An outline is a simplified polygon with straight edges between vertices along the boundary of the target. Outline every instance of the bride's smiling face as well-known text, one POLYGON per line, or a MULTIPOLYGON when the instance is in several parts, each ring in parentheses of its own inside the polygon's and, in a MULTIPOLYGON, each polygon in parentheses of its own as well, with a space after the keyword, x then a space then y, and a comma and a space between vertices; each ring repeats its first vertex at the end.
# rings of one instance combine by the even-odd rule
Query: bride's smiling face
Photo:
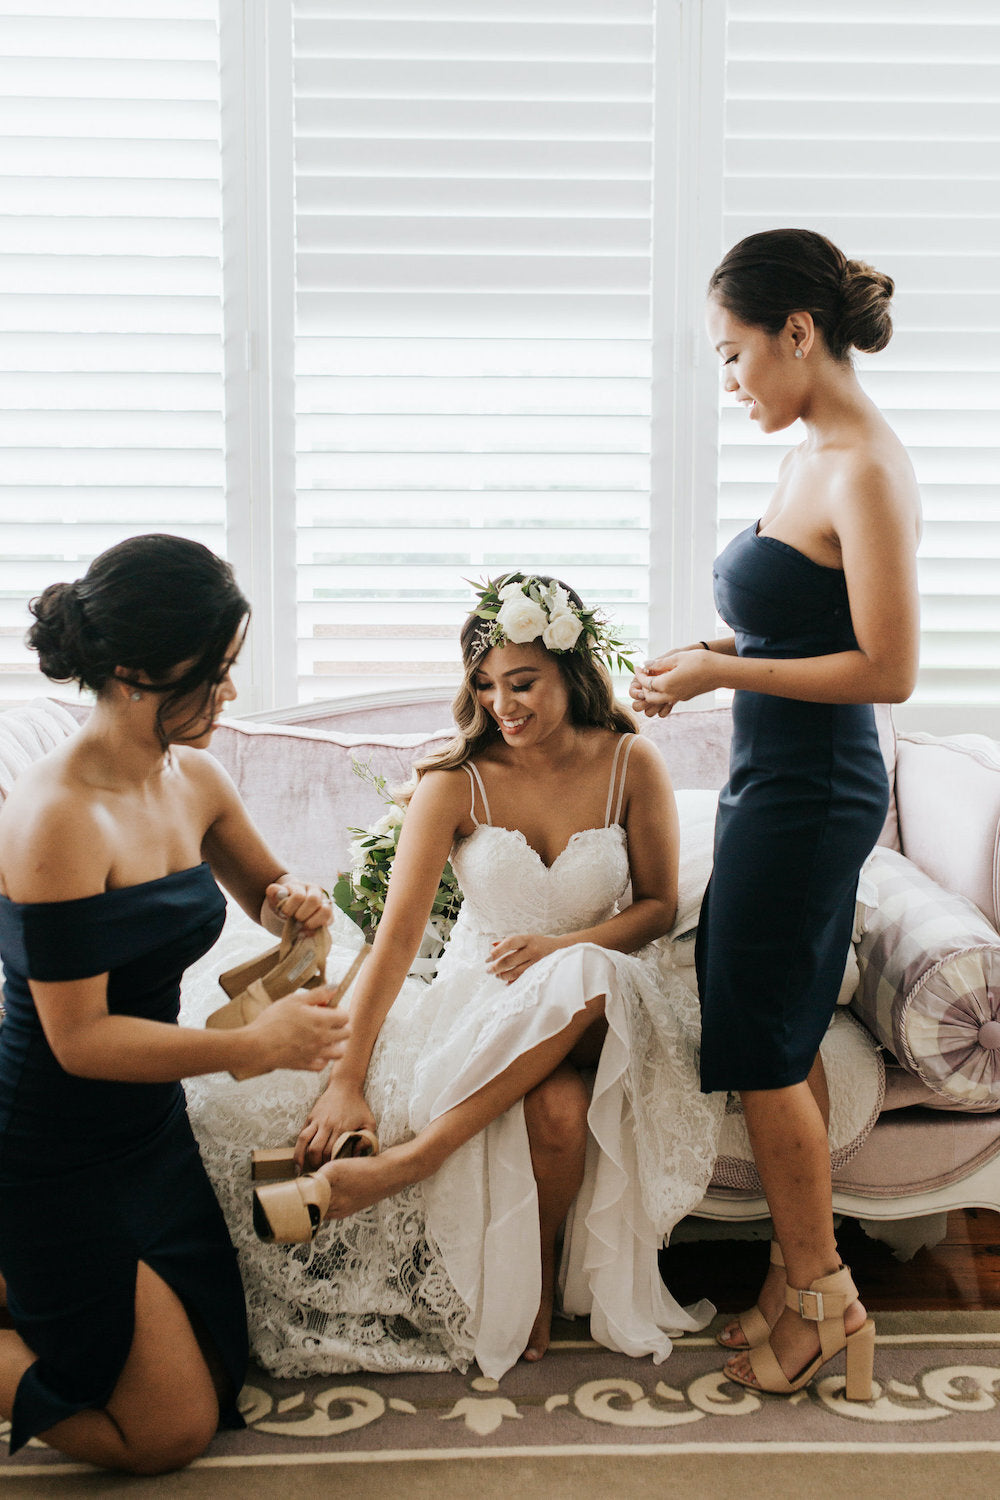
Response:
POLYGON ((490 650, 480 663, 472 677, 472 687, 480 704, 498 725, 504 742, 509 745, 536 746, 567 721, 569 710, 569 695, 563 676, 553 655, 543 647, 533 643, 521 645, 509 643, 490 650))

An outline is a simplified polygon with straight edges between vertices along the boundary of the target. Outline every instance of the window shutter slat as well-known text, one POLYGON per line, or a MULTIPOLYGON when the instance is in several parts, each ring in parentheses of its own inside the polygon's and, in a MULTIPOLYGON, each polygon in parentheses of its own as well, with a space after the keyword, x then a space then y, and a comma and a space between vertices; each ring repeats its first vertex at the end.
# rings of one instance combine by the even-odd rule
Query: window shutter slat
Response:
POLYGON ((522 564, 538 571, 562 571, 587 597, 611 604, 636 636, 646 629, 648 530, 652 5, 588 0, 523 5, 294 4, 297 333, 296 361, 300 694, 304 699, 357 691, 359 674, 373 675, 382 685, 456 673, 456 631, 471 599, 467 580, 522 564))
POLYGON ((50 690, 23 643, 29 598, 54 580, 79 576, 95 553, 137 531, 167 529, 225 550, 218 31, 214 0, 138 0, 133 4, 3 0, 0 36, 0 171, 0 316, 5 332, 0 348, 3 584, 0 590, 0 699, 9 701, 50 690))
MULTIPOLYGON (((1000 321, 1000 67, 1000 17, 990 0, 959 0, 943 15, 926 15, 904 0, 854 0, 838 5, 835 20, 825 6, 780 0, 729 0, 729 54, 724 197, 726 244, 774 224, 799 224, 825 232, 848 253, 893 275, 895 337, 882 355, 857 357, 859 375, 911 453, 927 517, 918 567, 923 619, 922 664, 915 704, 940 706, 1000 705, 1000 392, 995 353, 1000 321)), ((720 425, 720 535, 723 541, 761 513, 790 435, 750 436, 743 412, 726 409, 720 425)))

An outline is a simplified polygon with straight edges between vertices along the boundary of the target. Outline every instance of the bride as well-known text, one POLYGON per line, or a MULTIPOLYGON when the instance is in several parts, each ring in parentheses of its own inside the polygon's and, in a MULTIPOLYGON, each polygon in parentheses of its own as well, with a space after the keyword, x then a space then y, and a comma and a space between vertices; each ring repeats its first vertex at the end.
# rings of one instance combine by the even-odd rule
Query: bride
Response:
POLYGON ((286 1074, 240 1086, 218 1076, 189 1086, 191 1119, 240 1253, 255 1354, 274 1374, 463 1368, 472 1360, 497 1379, 521 1357, 540 1359, 548 1345, 557 1281, 566 1313, 590 1315, 593 1337, 611 1349, 664 1359, 674 1335, 706 1326, 712 1305, 681 1308, 660 1281, 656 1256, 666 1233, 700 1201, 712 1173, 725 1097, 699 1092, 697 998, 674 970, 670 940, 678 892, 678 820, 671 784, 660 756, 614 699, 607 667, 620 647, 599 615, 555 579, 514 574, 486 586, 461 635, 465 677, 453 708, 460 735, 447 749, 418 766, 373 952, 354 989, 349 1043, 318 1099, 309 1098, 310 1078, 286 1074), (258 1242, 251 1226, 247 1149, 295 1141, 297 1163, 327 1180, 329 1216, 311 1244, 284 1247, 258 1242), (432 984, 407 979, 445 864, 450 857, 465 900, 432 984), (338 1135, 357 1129, 377 1130, 384 1150, 372 1158, 329 1159, 338 1135))

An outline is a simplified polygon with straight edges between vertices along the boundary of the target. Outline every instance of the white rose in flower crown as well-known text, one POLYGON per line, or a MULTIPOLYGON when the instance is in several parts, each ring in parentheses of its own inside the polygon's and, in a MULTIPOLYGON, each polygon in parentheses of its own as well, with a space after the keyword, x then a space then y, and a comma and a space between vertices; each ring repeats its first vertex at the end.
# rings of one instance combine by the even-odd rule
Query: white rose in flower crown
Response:
POLYGON ((518 587, 517 596, 513 595, 502 604, 497 616, 497 623, 508 641, 518 644, 530 642, 542 635, 547 625, 547 616, 540 606, 523 594, 518 587))
POLYGON ((517 582, 512 582, 503 586, 498 593, 498 597, 501 601, 505 601, 510 598, 518 597, 525 598, 521 584, 517 582))
POLYGON ((582 621, 569 610, 553 613, 542 635, 543 644, 550 650, 565 651, 572 649, 575 645, 583 628, 582 621))

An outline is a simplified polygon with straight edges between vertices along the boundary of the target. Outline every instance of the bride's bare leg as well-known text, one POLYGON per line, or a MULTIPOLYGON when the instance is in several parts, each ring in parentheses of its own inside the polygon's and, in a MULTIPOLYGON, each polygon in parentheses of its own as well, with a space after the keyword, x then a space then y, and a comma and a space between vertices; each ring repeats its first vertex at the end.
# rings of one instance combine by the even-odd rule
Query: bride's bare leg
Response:
POLYGON ((319 1169, 329 1182, 332 1194, 328 1217, 344 1218, 432 1175, 452 1153, 554 1072, 595 1020, 604 1017, 605 995, 589 999, 561 1032, 530 1049, 470 1097, 430 1123, 415 1137, 370 1158, 337 1159, 319 1169))
POLYGON ((588 1089, 574 1066, 563 1062, 550 1076, 525 1095, 524 1108, 533 1169, 538 1192, 541 1262, 541 1303, 523 1356, 531 1362, 542 1358, 549 1344, 556 1283, 556 1245, 558 1232, 583 1181, 587 1135, 588 1089))
MULTIPOLYGON (((780 1266, 769 1265, 767 1273, 756 1303, 772 1328, 785 1308, 785 1289, 787 1284, 786 1271, 780 1266)), ((830 1107, 827 1082, 821 1057, 818 1053, 806 1081, 820 1111, 825 1127, 829 1130, 830 1107)), ((738 1350, 747 1348, 747 1342, 739 1320, 735 1318, 723 1331, 721 1336, 727 1347, 738 1350)))

